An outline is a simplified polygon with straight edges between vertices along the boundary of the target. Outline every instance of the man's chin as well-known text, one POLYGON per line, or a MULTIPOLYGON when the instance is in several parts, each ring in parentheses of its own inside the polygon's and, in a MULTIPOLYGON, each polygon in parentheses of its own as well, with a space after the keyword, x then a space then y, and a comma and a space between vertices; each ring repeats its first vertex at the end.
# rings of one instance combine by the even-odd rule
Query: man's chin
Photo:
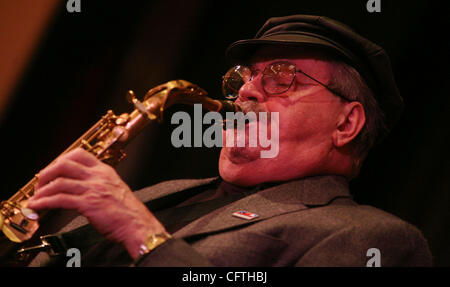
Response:
POLYGON ((255 147, 251 148, 252 147, 223 147, 221 153, 221 157, 226 157, 226 161, 227 160, 234 164, 243 164, 255 161, 256 160, 260 159, 260 149, 255 147))

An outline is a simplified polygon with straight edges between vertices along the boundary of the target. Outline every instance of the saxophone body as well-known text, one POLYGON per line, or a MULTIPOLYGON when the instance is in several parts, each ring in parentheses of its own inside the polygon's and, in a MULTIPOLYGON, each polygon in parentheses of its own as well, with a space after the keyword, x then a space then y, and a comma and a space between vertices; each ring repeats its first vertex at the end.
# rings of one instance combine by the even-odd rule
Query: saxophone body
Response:
MULTIPOLYGON (((146 94, 142 102, 137 99, 132 91, 128 92, 127 97, 128 101, 133 104, 135 109, 130 113, 125 113, 117 116, 110 110, 95 124, 77 140, 63 152, 60 156, 76 148, 82 148, 92 153, 100 160, 113 166, 125 157, 124 147, 151 122, 163 120, 163 110, 175 104, 193 104, 200 103, 205 109, 222 113, 243 111, 240 107, 232 102, 217 100, 207 97, 207 93, 199 87, 189 82, 182 80, 174 80, 150 89, 146 94)), ((38 181, 38 175, 36 175, 10 198, 0 203, 0 226, 2 233, 0 237, 0 266, 7 261, 30 261, 29 251, 34 248, 24 248, 25 243, 35 238, 40 228, 39 224, 51 211, 39 214, 28 208, 27 203, 28 199, 33 196, 35 187, 38 181)), ((41 246, 45 247, 46 241, 41 246)))

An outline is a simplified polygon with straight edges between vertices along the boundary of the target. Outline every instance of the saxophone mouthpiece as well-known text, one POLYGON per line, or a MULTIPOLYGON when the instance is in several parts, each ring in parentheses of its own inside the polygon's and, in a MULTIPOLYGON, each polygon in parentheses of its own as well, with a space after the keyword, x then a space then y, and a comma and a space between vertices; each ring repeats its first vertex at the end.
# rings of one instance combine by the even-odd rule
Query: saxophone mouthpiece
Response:
POLYGON ((231 101, 227 100, 224 100, 220 102, 222 102, 222 106, 220 110, 218 112, 224 117, 226 116, 226 112, 232 112, 234 113, 239 112, 243 112, 245 115, 245 112, 243 108, 239 105, 231 101))

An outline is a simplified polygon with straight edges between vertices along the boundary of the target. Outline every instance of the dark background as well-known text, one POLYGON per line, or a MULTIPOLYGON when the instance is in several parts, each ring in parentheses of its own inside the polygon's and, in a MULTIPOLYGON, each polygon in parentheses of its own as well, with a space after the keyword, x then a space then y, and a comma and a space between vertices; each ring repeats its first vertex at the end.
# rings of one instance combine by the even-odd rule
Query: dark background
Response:
MULTIPOLYGON (((420 1, 382 1, 382 13, 367 13, 365 1, 216 1, 207 0, 135 1, 82 1, 82 13, 68 13, 63 0, 14 94, 13 99, 0 124, 2 163, 1 197, 5 199, 12 195, 36 173, 50 162, 92 125, 110 108, 117 114, 132 111, 125 99, 126 90, 133 89, 138 97, 142 97, 148 89, 171 80, 180 78, 193 82, 208 91, 212 97, 220 97, 220 78, 229 66, 224 56, 225 47, 236 40, 251 38, 269 17, 296 14, 324 15, 346 23, 360 33, 386 49, 390 55, 398 86, 406 102, 405 113, 389 138, 372 152, 366 162, 359 178, 350 183, 357 202, 377 206, 412 223, 422 230, 430 245, 436 266, 450 266, 450 214, 449 210, 450 168, 450 131, 447 127, 450 102, 448 89, 450 44, 448 28, 449 9, 438 2, 420 1)), ((166 179, 216 176, 219 149, 193 148, 175 149, 170 142, 170 135, 173 128, 168 120, 162 125, 152 125, 128 146, 129 158, 118 166, 119 173, 134 190, 166 179)), ((174 111, 170 110, 166 114, 166 120, 174 111)), ((181 108, 191 113, 191 107, 181 108)))

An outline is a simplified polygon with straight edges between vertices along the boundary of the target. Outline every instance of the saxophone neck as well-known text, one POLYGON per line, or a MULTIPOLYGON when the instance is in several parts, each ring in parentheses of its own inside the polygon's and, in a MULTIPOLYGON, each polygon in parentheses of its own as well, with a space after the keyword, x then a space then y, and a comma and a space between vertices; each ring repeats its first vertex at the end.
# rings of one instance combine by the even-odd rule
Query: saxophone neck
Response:
POLYGON ((147 101, 159 103, 156 105, 160 107, 159 114, 165 109, 175 104, 186 104, 188 105, 201 104, 206 110, 218 112, 225 116, 225 112, 244 112, 243 108, 234 102, 227 100, 219 100, 210 98, 205 90, 196 85, 184 80, 173 80, 175 81, 170 81, 162 85, 156 87, 148 91, 144 99, 144 105, 151 107, 152 103, 146 103, 147 101))

